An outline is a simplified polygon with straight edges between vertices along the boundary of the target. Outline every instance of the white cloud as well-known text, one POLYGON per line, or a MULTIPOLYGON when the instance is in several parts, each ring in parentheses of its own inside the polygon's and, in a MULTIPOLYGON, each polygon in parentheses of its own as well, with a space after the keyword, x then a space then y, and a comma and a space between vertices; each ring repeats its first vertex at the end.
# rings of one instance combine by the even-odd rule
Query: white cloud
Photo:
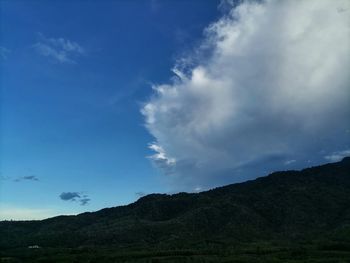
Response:
POLYGON ((350 156, 350 149, 348 150, 346 150, 334 152, 331 154, 324 157, 327 161, 334 162, 340 161, 341 160, 345 157, 346 157, 350 156))
POLYGON ((33 46, 36 51, 40 54, 55 60, 56 62, 63 63, 76 63, 76 61, 72 58, 74 58, 85 53, 85 51, 78 43, 62 38, 46 38, 43 34, 39 33, 38 35, 39 41, 33 46))
POLYGON ((272 165, 273 169, 283 166, 283 160, 290 159, 307 160, 322 149, 335 152, 342 143, 349 143, 349 134, 344 132, 350 128, 350 82, 349 77, 350 17, 348 11, 339 12, 339 10, 349 10, 350 2, 346 0, 314 0, 302 1, 286 0, 282 1, 269 0, 261 2, 246 1, 231 10, 229 14, 209 26, 202 46, 203 54, 212 54, 199 56, 197 51, 192 57, 182 59, 181 64, 175 65, 177 78, 170 83, 155 86, 155 95, 145 105, 142 110, 146 120, 146 127, 156 140, 151 149, 157 153, 151 159, 164 161, 156 163, 169 174, 174 187, 192 189, 199 185, 210 187, 218 184, 247 179, 250 176, 261 175, 261 167, 272 165), (198 61, 196 65, 188 67, 186 61, 198 61), (175 160, 167 164, 168 160, 175 160))

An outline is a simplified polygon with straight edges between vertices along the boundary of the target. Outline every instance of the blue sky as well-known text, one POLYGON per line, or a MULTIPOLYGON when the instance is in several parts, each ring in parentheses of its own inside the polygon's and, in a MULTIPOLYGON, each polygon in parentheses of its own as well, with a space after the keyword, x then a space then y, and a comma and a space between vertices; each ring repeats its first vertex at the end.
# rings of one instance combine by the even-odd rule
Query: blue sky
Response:
POLYGON ((233 1, 167 0, 105 1, 1 1, 1 32, 0 51, 1 73, 1 161, 0 207, 2 219, 22 219, 43 218, 60 214, 72 214, 130 203, 144 194, 156 192, 199 191, 225 184, 248 180, 276 170, 297 169, 340 159, 350 154, 350 82, 347 70, 349 66, 349 2, 341 0, 309 1, 240 1, 236 6, 233 1))
POLYGON ((218 16, 217 1, 125 1, 1 1, 1 47, 6 50, 1 59, 1 119, 1 202, 3 209, 29 212, 32 208, 38 214, 43 210, 49 214, 78 212, 129 203, 137 198, 136 192, 166 192, 170 190, 159 177, 159 173, 146 157, 151 153, 147 145, 153 138, 143 126, 144 121, 139 106, 152 94, 151 83, 163 82, 172 76, 171 68, 177 56, 189 49, 201 37, 204 27, 218 16), (87 206, 81 206, 76 202, 64 202, 58 196, 63 192, 77 192, 87 194, 91 200, 87 206), (63 50, 61 43, 76 44, 79 48, 73 46, 64 59, 57 54, 50 55, 39 49, 48 46, 57 51, 63 50), (26 176, 37 176, 38 181, 27 179, 13 181, 26 176))

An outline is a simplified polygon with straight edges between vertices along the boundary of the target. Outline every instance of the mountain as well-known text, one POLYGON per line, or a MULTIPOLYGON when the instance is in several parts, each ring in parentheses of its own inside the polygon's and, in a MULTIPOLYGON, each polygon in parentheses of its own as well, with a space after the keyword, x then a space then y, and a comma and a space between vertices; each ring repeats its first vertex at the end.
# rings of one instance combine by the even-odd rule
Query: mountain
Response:
POLYGON ((288 171, 276 172, 252 181, 224 186, 200 193, 154 194, 144 196, 134 203, 124 206, 103 209, 97 212, 85 213, 74 216, 60 216, 39 221, 0 221, 0 250, 5 251, 23 248, 34 244, 44 248, 71 249, 77 248, 110 247, 120 250, 134 248, 149 248, 163 250, 205 248, 219 247, 223 249, 241 244, 305 244, 315 242, 336 242, 350 250, 350 156, 339 162, 327 164, 298 171, 288 171))

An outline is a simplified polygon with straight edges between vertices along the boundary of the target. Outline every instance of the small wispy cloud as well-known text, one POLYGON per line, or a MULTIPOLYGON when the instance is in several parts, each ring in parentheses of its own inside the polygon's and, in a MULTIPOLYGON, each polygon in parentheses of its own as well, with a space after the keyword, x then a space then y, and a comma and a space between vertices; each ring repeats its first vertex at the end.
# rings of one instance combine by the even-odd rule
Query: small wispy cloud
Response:
POLYGON ((157 161, 164 162, 168 165, 175 165, 176 163, 176 159, 174 158, 168 157, 165 152, 163 148, 159 145, 155 143, 150 143, 148 147, 156 153, 148 157, 151 158, 153 160, 157 161))
POLYGON ((39 178, 37 176, 33 175, 28 175, 30 176, 25 176, 19 177, 13 180, 16 182, 25 181, 39 181, 39 178))
POLYGON ((86 205, 87 204, 88 204, 91 199, 89 198, 81 198, 79 201, 82 206, 86 205))
POLYGON ((83 195, 79 192, 62 192, 59 196, 61 200, 65 201, 69 201, 78 202, 83 206, 88 204, 91 200, 88 196, 89 195, 83 195))
POLYGON ((42 33, 38 33, 38 42, 33 45, 33 48, 41 55, 52 59, 57 62, 62 63, 71 63, 75 64, 76 62, 75 58, 85 53, 84 48, 76 42, 63 38, 49 38, 45 37, 42 33))
POLYGON ((289 165, 294 163, 297 161, 295 160, 288 160, 284 162, 285 165, 289 165))
POLYGON ((64 192, 60 194, 60 198, 65 201, 72 200, 70 201, 74 201, 77 199, 75 198, 80 198, 80 194, 77 192, 64 192))
POLYGON ((334 152, 330 154, 325 156, 324 158, 329 161, 332 162, 336 162, 341 160, 345 157, 350 156, 350 149, 349 149, 347 150, 346 150, 334 152))
POLYGON ((197 186, 193 189, 195 193, 196 192, 199 192, 203 190, 202 187, 198 186, 197 186))
POLYGON ((2 46, 0 46, 0 59, 7 59, 8 55, 12 52, 10 50, 2 46))
POLYGON ((142 197, 146 195, 146 193, 141 191, 137 192, 134 194, 138 197, 142 197))

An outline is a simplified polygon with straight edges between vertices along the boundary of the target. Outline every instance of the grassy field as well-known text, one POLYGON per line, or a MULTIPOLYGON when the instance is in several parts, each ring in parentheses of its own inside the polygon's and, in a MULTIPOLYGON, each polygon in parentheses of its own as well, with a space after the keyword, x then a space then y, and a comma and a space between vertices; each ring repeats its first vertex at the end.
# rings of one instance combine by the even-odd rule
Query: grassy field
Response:
POLYGON ((160 250, 154 247, 150 249, 133 247, 133 248, 90 247, 78 248, 41 248, 37 249, 19 248, 6 250, 1 252, 1 263, 29 262, 46 263, 56 262, 59 263, 93 263, 116 262, 137 262, 141 263, 154 262, 225 262, 241 263, 250 262, 273 263, 275 262, 294 263, 300 263, 304 262, 317 263, 350 263, 350 244, 346 243, 330 243, 310 244, 290 245, 286 246, 273 244, 258 243, 254 244, 236 244, 231 246, 221 247, 214 245, 210 247, 199 249, 182 249, 160 250))

